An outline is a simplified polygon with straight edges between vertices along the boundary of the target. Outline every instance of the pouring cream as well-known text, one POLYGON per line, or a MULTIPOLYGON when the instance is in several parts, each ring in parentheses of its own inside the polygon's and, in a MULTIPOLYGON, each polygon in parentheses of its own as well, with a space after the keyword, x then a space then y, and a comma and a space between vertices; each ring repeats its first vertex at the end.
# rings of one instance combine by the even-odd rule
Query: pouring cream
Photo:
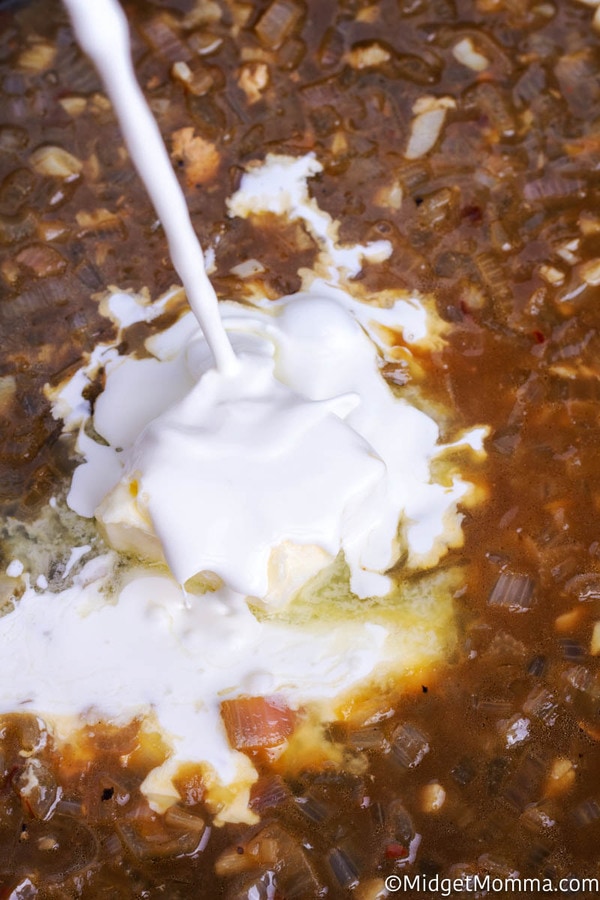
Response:
POLYGON ((182 281, 190 304, 203 330, 219 370, 224 373, 235 370, 235 357, 219 318, 217 298, 206 273, 202 251, 192 226, 185 200, 173 170, 156 122, 146 103, 134 73, 130 53, 128 24, 122 9, 116 0, 64 0, 80 46, 89 56, 98 70, 114 108, 132 160, 152 201, 167 237, 172 262, 182 281))

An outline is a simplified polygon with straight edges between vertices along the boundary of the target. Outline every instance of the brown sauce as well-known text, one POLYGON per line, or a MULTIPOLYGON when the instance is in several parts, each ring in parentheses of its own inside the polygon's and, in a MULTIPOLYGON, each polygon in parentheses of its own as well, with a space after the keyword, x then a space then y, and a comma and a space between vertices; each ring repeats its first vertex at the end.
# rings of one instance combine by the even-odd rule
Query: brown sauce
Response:
MULTIPOLYGON (((242 166, 268 152, 316 153, 325 171, 309 185, 320 206, 342 221, 342 237, 350 242, 385 237, 395 249, 387 264, 367 267, 360 277, 366 289, 408 288, 432 293, 450 329, 446 348, 427 363, 427 392, 454 409, 453 427, 489 423, 488 460, 478 473, 489 498, 464 514, 465 546, 448 558, 463 569, 463 586, 455 599, 460 638, 456 653, 425 685, 397 701, 394 717, 370 729, 333 729, 330 739, 346 741, 348 764, 342 771, 323 767, 282 778, 264 762, 253 800, 261 825, 214 827, 199 850, 209 819, 195 772, 183 779, 181 812, 164 821, 150 812, 138 788, 162 750, 141 740, 136 729, 98 729, 71 752, 38 745, 36 720, 5 716, 0 723, 0 897, 253 898, 267 896, 270 884, 280 900, 318 896, 375 898, 383 878, 394 873, 428 876, 518 872, 525 878, 600 877, 600 668, 592 649, 593 625, 600 620, 600 187, 600 34, 592 28, 593 9, 577 1, 439 0, 207 2, 127 2, 138 74, 170 147, 173 134, 186 127, 218 149, 218 170, 209 178, 182 157, 181 175, 198 233, 205 245, 216 245, 216 288, 224 297, 236 291, 230 267, 247 256, 266 263, 266 288, 274 297, 298 287, 297 267, 311 264, 315 251, 293 229, 225 219, 225 199, 238 185, 242 166), (455 100, 434 149, 418 160, 404 159, 414 103, 426 93, 455 100), (452 50, 464 38, 490 62, 481 72, 459 63, 452 50), (382 205, 381 192, 394 184, 403 192, 400 209, 382 205), (242 68, 248 81, 267 78, 254 103, 240 84, 242 68), (31 758, 43 790, 23 791, 31 758), (361 67, 361 53, 375 46, 379 62, 361 67), (446 793, 440 810, 430 811, 438 783, 446 793)), ((0 13, 0 333, 0 495, 6 513, 28 518, 67 480, 71 464, 41 387, 61 380, 111 328, 90 297, 114 284, 160 293, 175 281, 161 230, 122 149, 119 133, 96 76, 80 55, 59 3, 39 1, 0 13), (42 144, 67 150, 73 178, 48 175, 31 158, 42 144)))

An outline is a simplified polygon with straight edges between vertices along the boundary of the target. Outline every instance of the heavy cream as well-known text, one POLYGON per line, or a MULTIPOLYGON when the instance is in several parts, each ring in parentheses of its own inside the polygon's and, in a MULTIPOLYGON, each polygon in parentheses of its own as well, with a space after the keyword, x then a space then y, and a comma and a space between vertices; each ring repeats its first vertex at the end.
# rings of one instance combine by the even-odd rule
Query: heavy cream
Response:
MULTIPOLYGON (((180 584, 204 571, 214 572, 238 592, 262 599, 275 593, 271 571, 287 580, 287 560, 297 566, 298 552, 290 556, 289 545, 310 548, 310 575, 342 551, 351 570, 351 589, 360 597, 383 595, 391 588, 385 573, 407 548, 409 566, 433 565, 457 534, 445 530, 468 486, 456 476, 443 486, 431 480, 430 459, 440 453, 437 424, 429 417, 394 395, 380 374, 377 348, 353 315, 354 304, 340 289, 320 285, 322 293, 286 298, 270 309, 252 309, 232 303, 223 305, 223 320, 241 362, 238 375, 223 377, 211 367, 203 337, 189 316, 178 323, 160 340, 155 359, 108 358, 105 390, 95 405, 94 428, 109 446, 95 445, 83 434, 79 445, 89 460, 75 475, 68 502, 79 514, 92 515, 96 501, 106 493, 96 512, 113 547, 167 563, 180 584)), ((414 318, 413 305, 400 300, 395 309, 397 323, 414 318)), ((374 306, 368 314, 375 323, 380 311, 374 306)), ((381 310, 383 321, 389 321, 391 310, 381 310)))
POLYGON ((203 762, 207 772, 208 800, 222 821, 251 820, 247 805, 249 787, 257 776, 248 758, 230 748, 220 714, 220 701, 241 695, 281 695, 293 708, 316 703, 324 720, 337 716, 336 698, 372 680, 374 685, 391 675, 422 668, 437 660, 452 640, 452 608, 447 590, 421 589, 405 596, 392 616, 383 611, 331 621, 335 611, 323 609, 327 615, 309 621, 257 618, 243 597, 225 587, 187 601, 177 583, 170 576, 133 567, 115 593, 114 558, 109 554, 94 558, 79 571, 70 587, 57 594, 28 587, 13 612, 0 619, 0 710, 38 712, 52 727, 58 738, 69 738, 80 721, 108 720, 123 725, 136 716, 145 716, 162 731, 172 750, 166 764, 149 775, 144 789, 158 809, 178 799, 170 779, 180 762, 203 762))

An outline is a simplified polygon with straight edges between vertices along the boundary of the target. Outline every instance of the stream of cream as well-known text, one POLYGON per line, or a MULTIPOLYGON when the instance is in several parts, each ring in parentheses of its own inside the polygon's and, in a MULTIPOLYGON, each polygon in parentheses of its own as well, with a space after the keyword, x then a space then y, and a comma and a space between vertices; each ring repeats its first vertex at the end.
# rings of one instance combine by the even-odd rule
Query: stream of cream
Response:
POLYGON ((153 203, 167 237, 172 262, 182 281, 190 305, 202 328, 219 370, 226 373, 236 371, 236 359, 220 319, 216 294, 205 270, 203 253, 192 226, 186 202, 174 172, 156 122, 150 111, 136 79, 132 64, 127 20, 117 0, 64 0, 80 46, 90 57, 100 74, 115 111, 132 160, 153 203))

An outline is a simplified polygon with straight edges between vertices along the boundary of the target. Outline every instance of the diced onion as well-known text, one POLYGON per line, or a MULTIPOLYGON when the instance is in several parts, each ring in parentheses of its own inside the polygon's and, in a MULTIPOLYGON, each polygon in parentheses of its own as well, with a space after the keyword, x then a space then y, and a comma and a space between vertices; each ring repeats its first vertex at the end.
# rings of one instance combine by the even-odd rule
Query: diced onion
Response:
POLYGON ((255 27, 256 34, 263 45, 272 49, 278 49, 290 34, 303 14, 303 8, 294 0, 274 0, 260 18, 255 27))
POLYGON ((340 886, 346 889, 350 889, 356 886, 359 880, 359 870, 353 857, 344 850, 340 848, 333 848, 328 855, 328 860, 333 873, 340 886))
POLYGON ((241 697, 224 701, 221 705, 221 712, 230 743, 237 750, 251 750, 274 747, 282 743, 294 731, 295 715, 280 698, 248 697, 241 697))
POLYGON ((521 612, 531 609, 534 599, 534 582, 528 575, 508 572, 503 572, 499 577, 491 593, 488 601, 489 605, 503 607, 512 611, 521 612))
POLYGON ((62 178, 66 179, 75 177, 81 173, 84 164, 77 157, 60 147, 56 146, 42 146, 33 152, 30 157, 30 164, 38 174, 46 176, 62 178))
POLYGON ((446 97, 437 98, 429 96, 419 98, 412 108, 416 116, 412 123, 411 132, 406 150, 404 155, 406 159, 414 160, 423 156, 431 150, 439 138, 446 116, 447 110, 455 107, 455 102, 452 98, 446 97))
POLYGON ((471 39, 467 37, 458 42, 453 48, 452 52, 457 61, 474 71, 480 72, 485 70, 490 64, 488 58, 476 50, 471 39))

